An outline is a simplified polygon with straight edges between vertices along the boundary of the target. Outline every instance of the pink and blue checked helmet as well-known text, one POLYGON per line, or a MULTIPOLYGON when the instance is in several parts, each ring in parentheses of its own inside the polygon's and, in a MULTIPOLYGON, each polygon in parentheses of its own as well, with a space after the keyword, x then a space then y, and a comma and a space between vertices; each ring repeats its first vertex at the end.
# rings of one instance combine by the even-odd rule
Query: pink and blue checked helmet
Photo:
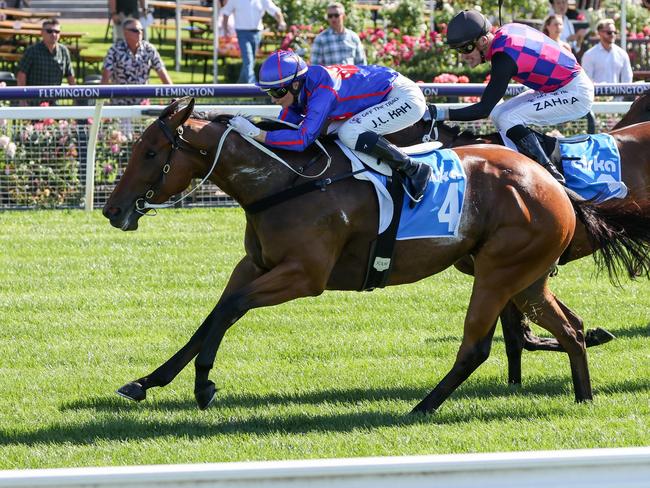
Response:
POLYGON ((268 91, 273 97, 280 98, 275 96, 280 91, 287 92, 292 82, 303 79, 307 72, 308 68, 306 62, 298 55, 292 51, 278 50, 269 55, 260 67, 258 86, 263 90, 268 91), (284 88, 286 90, 278 90, 284 88))

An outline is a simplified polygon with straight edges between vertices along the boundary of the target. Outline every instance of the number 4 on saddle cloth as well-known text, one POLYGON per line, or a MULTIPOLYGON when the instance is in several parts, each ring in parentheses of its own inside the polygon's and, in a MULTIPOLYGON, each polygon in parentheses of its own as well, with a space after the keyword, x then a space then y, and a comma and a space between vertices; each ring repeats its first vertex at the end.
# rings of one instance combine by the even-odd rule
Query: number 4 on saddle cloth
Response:
POLYGON ((593 134, 576 136, 557 140, 554 151, 550 156, 555 165, 562 168, 566 179, 566 186, 573 190, 587 200, 593 200, 598 203, 615 198, 623 198, 628 194, 628 189, 621 179, 621 172, 620 155, 614 139, 610 134, 593 134))
MULTIPOLYGON (((454 151, 448 149, 431 150, 429 145, 427 152, 417 153, 402 147, 415 161, 428 164, 432 167, 432 175, 423 198, 414 208, 410 208, 408 196, 403 199, 399 224, 396 237, 397 240, 439 237, 453 237, 457 235, 462 213, 466 182, 466 175, 458 157, 454 151)), ((393 201, 387 189, 387 176, 371 169, 367 172, 356 174, 356 178, 370 181, 374 186, 379 204, 379 223, 378 234, 384 233, 391 221, 393 213, 393 201)), ((350 149, 337 141, 350 160, 353 171, 363 168, 362 164, 350 149)))

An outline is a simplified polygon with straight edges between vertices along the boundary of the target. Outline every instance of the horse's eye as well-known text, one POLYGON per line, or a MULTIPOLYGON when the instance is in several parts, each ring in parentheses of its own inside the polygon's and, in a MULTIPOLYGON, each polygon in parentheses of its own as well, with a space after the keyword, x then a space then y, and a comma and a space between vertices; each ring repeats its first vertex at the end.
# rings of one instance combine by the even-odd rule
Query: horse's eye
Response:
POLYGON ((146 152, 145 157, 149 159, 151 159, 155 157, 156 156, 156 152, 152 150, 150 150, 146 152))

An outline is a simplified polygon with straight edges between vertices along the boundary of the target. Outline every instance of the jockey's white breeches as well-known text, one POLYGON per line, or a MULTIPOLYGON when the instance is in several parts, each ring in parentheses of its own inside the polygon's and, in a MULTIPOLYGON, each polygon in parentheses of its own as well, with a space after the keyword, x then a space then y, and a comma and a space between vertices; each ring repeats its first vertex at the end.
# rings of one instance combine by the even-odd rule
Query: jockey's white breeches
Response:
POLYGON ((396 132, 412 125, 419 121, 426 111, 426 101, 422 91, 417 84, 400 74, 393 82, 393 87, 385 100, 380 103, 365 109, 346 121, 330 125, 329 132, 338 131, 340 141, 351 149, 355 148, 358 136, 365 132, 370 131, 380 134, 388 134, 396 132))
POLYGON ((594 87, 592 82, 583 70, 570 83, 555 91, 546 93, 532 90, 528 90, 498 105, 492 110, 490 117, 503 138, 507 146, 516 150, 515 145, 506 136, 506 132, 511 128, 517 125, 553 125, 575 120, 584 116, 591 111, 594 98, 594 87))

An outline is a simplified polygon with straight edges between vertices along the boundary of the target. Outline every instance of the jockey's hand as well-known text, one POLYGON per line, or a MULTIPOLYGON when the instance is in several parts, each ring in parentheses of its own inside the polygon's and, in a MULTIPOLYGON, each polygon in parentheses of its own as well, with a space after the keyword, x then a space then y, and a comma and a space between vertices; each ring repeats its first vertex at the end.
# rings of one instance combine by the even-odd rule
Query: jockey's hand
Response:
POLYGON ((261 130, 244 117, 238 115, 234 117, 230 120, 229 125, 235 130, 241 134, 253 138, 260 134, 261 130))
POLYGON ((448 110, 447 108, 439 107, 434 104, 429 104, 429 109, 433 119, 437 121, 443 121, 448 119, 448 114, 449 116, 448 110))

